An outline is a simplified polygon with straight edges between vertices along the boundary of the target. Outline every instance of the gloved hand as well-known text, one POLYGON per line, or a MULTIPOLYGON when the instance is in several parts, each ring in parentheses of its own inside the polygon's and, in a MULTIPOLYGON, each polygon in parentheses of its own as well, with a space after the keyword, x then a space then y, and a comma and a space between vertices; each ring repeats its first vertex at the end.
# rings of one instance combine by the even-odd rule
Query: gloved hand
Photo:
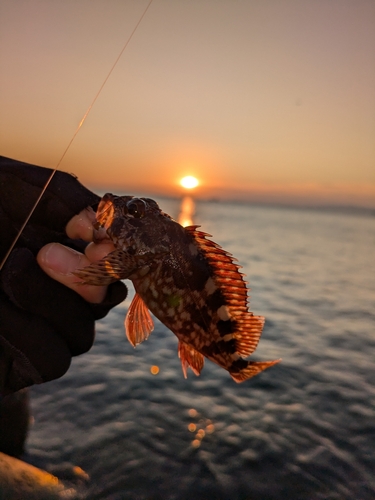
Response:
MULTIPOLYGON (((110 309, 126 298, 126 287, 120 282, 109 285, 105 299, 99 304, 90 304, 74 291, 51 278, 43 272, 36 261, 36 255, 43 246, 51 242, 57 242, 83 252, 87 242, 68 238, 65 232, 65 227, 72 217, 87 207, 98 203, 99 197, 82 186, 74 176, 58 171, 54 176, 43 197, 0 273, 0 393, 6 394, 34 384, 48 381, 62 376, 69 368, 71 357, 85 352, 91 348, 94 338, 95 320, 104 317, 110 309)), ((0 262, 5 254, 40 193, 50 175, 51 170, 0 157, 0 262)))

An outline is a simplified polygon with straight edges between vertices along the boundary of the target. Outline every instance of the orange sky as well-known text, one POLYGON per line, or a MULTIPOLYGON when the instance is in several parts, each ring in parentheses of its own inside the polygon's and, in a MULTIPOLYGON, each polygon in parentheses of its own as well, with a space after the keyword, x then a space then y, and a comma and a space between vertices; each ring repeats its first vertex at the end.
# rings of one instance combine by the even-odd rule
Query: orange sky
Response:
MULTIPOLYGON (((331 0, 324 2, 313 0, 202 0, 198 1, 154 0, 61 164, 60 169, 76 173, 82 182, 93 188, 108 187, 123 192, 179 194, 178 180, 185 175, 195 175, 202 181, 196 195, 207 197, 240 198, 258 201, 375 206, 375 3, 371 0, 331 0)), ((46 0, 0 0, 0 154, 40 165, 55 167, 81 120, 147 5, 149 0, 65 0, 61 2, 46 0)))

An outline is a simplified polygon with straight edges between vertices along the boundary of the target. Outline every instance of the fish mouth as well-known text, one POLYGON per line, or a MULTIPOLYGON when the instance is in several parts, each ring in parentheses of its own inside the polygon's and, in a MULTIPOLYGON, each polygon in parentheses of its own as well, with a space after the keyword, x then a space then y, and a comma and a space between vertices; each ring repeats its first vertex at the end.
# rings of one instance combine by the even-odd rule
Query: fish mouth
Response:
POLYGON ((113 195, 108 193, 109 194, 104 195, 99 204, 96 213, 96 220, 94 224, 94 241, 98 242, 108 238, 107 230, 111 225, 113 221, 114 215, 114 207, 113 203, 114 197, 113 195))
POLYGON ((109 194, 104 195, 99 203, 98 208, 96 214, 96 228, 103 227, 106 229, 112 224, 114 215, 114 204, 113 206, 114 197, 113 195, 108 193, 109 194))

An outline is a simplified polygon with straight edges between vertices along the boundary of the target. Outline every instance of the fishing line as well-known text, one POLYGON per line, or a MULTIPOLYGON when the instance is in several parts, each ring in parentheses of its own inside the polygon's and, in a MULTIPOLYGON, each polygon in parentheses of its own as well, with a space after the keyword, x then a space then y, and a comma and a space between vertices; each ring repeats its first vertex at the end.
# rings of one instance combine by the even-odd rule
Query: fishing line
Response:
POLYGON ((57 170, 71 146, 78 133, 107 82, 125 50, 143 19, 153 1, 154 0, 150 0, 130 35, 126 41, 119 54, 106 76, 97 93, 92 100, 89 106, 68 144, 62 155, 43 188, 40 194, 24 222, 18 232, 15 238, 2 261, 0 265, 0 270, 1 270, 30 219, 53 178, 57 170))

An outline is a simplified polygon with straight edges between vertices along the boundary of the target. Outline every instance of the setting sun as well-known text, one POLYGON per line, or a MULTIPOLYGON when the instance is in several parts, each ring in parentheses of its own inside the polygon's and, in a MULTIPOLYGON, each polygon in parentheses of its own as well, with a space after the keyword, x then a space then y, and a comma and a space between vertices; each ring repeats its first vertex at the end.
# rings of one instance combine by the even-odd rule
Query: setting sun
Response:
POLYGON ((187 189, 191 189, 197 187, 199 183, 197 178, 196 178, 192 176, 184 176, 186 177, 182 178, 180 182, 181 186, 187 189))

